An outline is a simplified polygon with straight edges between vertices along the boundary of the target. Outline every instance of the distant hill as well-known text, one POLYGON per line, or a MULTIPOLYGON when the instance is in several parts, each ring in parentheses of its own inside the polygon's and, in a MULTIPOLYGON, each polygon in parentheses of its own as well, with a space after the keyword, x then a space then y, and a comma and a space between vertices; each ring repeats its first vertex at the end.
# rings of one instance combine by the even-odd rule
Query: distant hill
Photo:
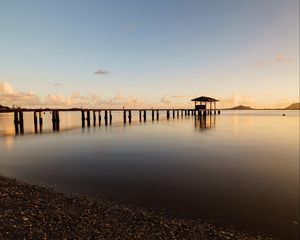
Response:
POLYGON ((300 103, 298 102, 299 103, 294 103, 289 106, 283 109, 288 110, 300 110, 300 103))
POLYGON ((0 110, 6 110, 11 109, 9 107, 0 105, 0 110))
POLYGON ((227 109, 229 110, 254 110, 254 109, 248 106, 240 105, 235 107, 229 108, 227 109))

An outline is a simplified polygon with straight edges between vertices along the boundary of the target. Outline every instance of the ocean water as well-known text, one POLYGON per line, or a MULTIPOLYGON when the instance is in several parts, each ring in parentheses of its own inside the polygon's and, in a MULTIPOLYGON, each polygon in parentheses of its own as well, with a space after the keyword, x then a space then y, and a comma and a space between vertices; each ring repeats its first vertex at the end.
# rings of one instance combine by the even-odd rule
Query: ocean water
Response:
POLYGON ((147 122, 138 122, 138 116, 134 113, 132 123, 123 124, 121 113, 113 114, 113 125, 105 125, 81 128, 81 113, 61 113, 60 131, 52 132, 51 117, 47 112, 44 116, 43 130, 34 131, 32 113, 25 113, 25 132, 21 135, 15 135, 12 114, 0 114, 0 174, 14 177, 27 182, 58 186, 64 189, 91 196, 106 198, 141 207, 162 213, 204 221, 227 227, 232 226, 240 230, 258 233, 268 233, 283 239, 296 239, 299 233, 299 111, 223 111, 221 115, 214 115, 201 118, 190 116, 180 116, 167 120, 161 111, 160 121, 152 121, 149 112, 147 122))

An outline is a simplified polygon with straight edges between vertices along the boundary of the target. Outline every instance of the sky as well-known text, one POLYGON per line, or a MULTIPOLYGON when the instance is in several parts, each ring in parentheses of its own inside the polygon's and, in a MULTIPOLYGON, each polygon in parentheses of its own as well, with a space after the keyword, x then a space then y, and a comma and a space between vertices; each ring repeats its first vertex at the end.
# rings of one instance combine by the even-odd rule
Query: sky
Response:
POLYGON ((204 95, 220 99, 220 107, 230 107, 241 104, 256 107, 283 107, 299 100, 299 0, 206 0, 154 0, 150 1, 130 0, 80 0, 26 0, 0 0, 0 104, 10 106, 14 105, 26 107, 108 107, 175 107, 192 106, 191 98, 204 95))

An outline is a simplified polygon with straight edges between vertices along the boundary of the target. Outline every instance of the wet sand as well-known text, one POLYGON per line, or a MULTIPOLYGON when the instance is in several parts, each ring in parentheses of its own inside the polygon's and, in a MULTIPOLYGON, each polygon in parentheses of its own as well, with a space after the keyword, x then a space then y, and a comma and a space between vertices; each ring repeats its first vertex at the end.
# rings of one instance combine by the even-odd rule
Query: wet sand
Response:
POLYGON ((27 184, 11 178, 0 176, 0 239, 206 239, 210 240, 215 239, 237 239, 250 240, 257 239, 261 240, 274 239, 269 236, 252 236, 247 233, 242 233, 233 229, 221 229, 209 224, 198 221, 176 218, 158 214, 138 208, 130 207, 125 206, 119 203, 98 199, 92 199, 68 193, 63 193, 57 190, 40 186, 27 184))

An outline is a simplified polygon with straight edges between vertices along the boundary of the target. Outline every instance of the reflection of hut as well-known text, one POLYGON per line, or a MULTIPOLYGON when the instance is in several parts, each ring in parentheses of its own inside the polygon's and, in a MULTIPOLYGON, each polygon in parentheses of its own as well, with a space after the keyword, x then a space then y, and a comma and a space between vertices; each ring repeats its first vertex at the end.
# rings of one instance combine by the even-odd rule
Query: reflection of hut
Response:
POLYGON ((207 115, 203 115, 196 118, 195 119, 195 128, 201 130, 201 131, 209 129, 217 127, 216 126, 216 117, 215 115, 205 116, 207 115))
POLYGON ((216 110, 216 102, 218 102, 218 100, 210 97, 208 97, 203 96, 190 100, 195 102, 195 110, 207 110, 205 109, 212 110, 212 109, 216 110), (214 108, 212 108, 212 104, 214 104, 214 108), (207 108, 207 106, 209 103, 209 108, 207 108))

